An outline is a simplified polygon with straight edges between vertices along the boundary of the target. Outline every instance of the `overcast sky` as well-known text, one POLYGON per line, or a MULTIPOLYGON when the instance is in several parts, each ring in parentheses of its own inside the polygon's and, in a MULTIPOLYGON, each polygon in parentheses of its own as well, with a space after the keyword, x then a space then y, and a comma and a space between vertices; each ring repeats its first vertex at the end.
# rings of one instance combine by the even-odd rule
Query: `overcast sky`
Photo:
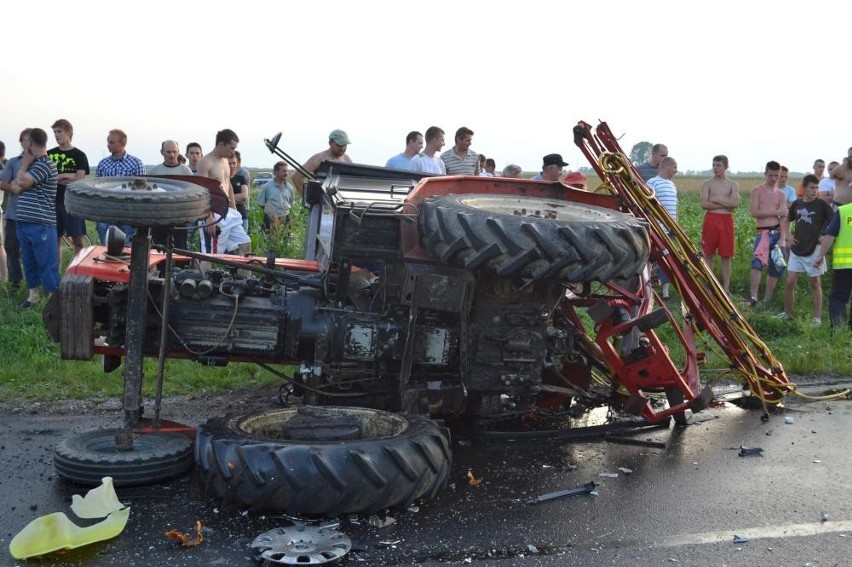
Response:
POLYGON ((627 153, 637 141, 666 142, 681 171, 709 168, 713 154, 728 154, 732 171, 762 170, 766 160, 776 159, 796 171, 807 171, 816 157, 841 160, 851 143, 848 64, 850 4, 822 1, 605 2, 385 1, 189 2, 161 1, 5 3, 2 13, 5 70, 0 73, 0 138, 7 143, 7 157, 18 152, 17 135, 24 126, 48 129, 57 118, 68 118, 75 127, 75 144, 87 153, 93 165, 107 154, 105 139, 110 128, 122 128, 129 136, 128 151, 149 164, 162 162, 159 150, 161 140, 198 141, 208 151, 218 129, 231 128, 240 135, 244 166, 269 168, 275 161, 262 142, 282 130, 284 151, 300 161, 325 148, 330 130, 343 128, 353 140, 348 152, 355 162, 380 165, 403 149, 406 133, 438 125, 446 131, 449 146, 458 126, 474 129, 473 149, 497 160, 498 169, 513 161, 529 171, 540 169, 543 154, 561 153, 572 169, 587 165, 573 143, 571 130, 576 121, 607 121, 627 153))

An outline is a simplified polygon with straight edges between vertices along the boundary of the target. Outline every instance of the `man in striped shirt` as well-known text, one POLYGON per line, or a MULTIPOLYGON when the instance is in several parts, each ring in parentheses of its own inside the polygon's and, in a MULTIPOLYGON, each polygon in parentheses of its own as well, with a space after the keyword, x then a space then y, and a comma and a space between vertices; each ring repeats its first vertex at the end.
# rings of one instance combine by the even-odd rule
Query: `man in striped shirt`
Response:
POLYGON ((471 145, 474 132, 466 127, 460 127, 455 134, 455 145, 440 156, 445 165, 447 175, 478 175, 479 161, 478 154, 469 149, 471 145))
MULTIPOLYGON (((678 220, 677 207, 677 189, 672 179, 677 172, 677 164, 675 159, 667 156, 660 161, 657 175, 646 181, 647 185, 653 190, 657 199, 663 206, 674 221, 678 220)), ((669 293, 670 283, 665 274, 661 270, 659 276, 662 287, 662 295, 663 299, 669 299, 669 293)))
POLYGON ((55 207, 58 173, 55 163, 47 154, 47 133, 39 128, 32 128, 23 142, 24 151, 19 174, 10 182, 0 182, 0 189, 18 196, 16 216, 16 230, 20 246, 26 280, 29 290, 28 299, 21 304, 21 308, 29 308, 39 300, 39 287, 43 287, 46 293, 51 294, 58 289, 60 281, 55 207))

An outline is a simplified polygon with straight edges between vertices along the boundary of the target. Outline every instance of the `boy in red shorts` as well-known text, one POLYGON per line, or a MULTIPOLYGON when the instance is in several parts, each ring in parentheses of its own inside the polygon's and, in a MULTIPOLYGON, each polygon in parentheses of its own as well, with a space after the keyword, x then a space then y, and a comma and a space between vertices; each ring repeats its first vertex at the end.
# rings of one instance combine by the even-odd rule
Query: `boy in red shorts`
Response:
POLYGON ((712 161, 713 177, 702 184, 701 193, 701 207, 706 210, 702 231, 702 249, 705 259, 712 272, 714 268, 714 257, 717 250, 720 257, 720 262, 722 285, 726 293, 730 296, 731 267, 734 254, 734 233, 733 212, 739 204, 739 184, 727 177, 728 159, 725 155, 716 155, 712 161))

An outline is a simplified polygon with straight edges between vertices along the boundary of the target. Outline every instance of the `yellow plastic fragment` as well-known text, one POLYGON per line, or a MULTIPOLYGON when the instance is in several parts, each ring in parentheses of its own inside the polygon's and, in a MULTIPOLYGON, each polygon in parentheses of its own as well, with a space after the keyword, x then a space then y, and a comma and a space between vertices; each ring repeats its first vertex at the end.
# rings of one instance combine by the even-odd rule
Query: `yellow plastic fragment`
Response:
POLYGON ((88 491, 84 497, 77 495, 72 495, 72 500, 71 509, 78 517, 88 519, 104 517, 115 511, 121 510, 126 507, 119 501, 113 485, 113 479, 110 477, 103 477, 101 485, 88 491))
POLYGON ((104 517, 103 521, 87 527, 81 527, 72 522, 64 513, 58 512, 37 518, 31 522, 12 539, 9 548, 11 555, 17 559, 24 559, 64 549, 72 549, 113 538, 120 534, 126 526, 131 510, 119 501, 114 489, 112 477, 103 477, 101 485, 90 490, 84 498, 73 494, 71 509, 78 517, 87 519, 104 517))

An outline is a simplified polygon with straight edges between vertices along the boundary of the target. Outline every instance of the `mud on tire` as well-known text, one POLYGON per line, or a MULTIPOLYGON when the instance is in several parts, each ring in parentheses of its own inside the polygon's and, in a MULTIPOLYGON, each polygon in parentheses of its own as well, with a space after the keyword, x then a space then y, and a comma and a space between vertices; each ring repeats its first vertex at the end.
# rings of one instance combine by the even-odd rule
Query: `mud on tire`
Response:
POLYGON ((519 276, 537 281, 551 279, 572 283, 630 278, 640 273, 648 261, 650 245, 646 230, 635 217, 618 211, 574 202, 522 196, 460 194, 428 198, 421 206, 419 224, 421 242, 425 249, 440 258, 443 263, 462 267, 470 270, 485 269, 503 277, 519 276))
POLYGON ((338 416, 354 416, 363 426, 363 434, 358 439, 334 440, 285 438, 283 432, 288 421, 297 415, 297 409, 283 409, 247 415, 212 419, 198 429, 195 453, 197 472, 205 492, 223 500, 225 504, 252 509, 327 516, 350 513, 373 513, 386 508, 407 506, 415 500, 432 498, 446 485, 451 459, 448 430, 427 419, 359 408, 325 407, 320 410, 338 416))

